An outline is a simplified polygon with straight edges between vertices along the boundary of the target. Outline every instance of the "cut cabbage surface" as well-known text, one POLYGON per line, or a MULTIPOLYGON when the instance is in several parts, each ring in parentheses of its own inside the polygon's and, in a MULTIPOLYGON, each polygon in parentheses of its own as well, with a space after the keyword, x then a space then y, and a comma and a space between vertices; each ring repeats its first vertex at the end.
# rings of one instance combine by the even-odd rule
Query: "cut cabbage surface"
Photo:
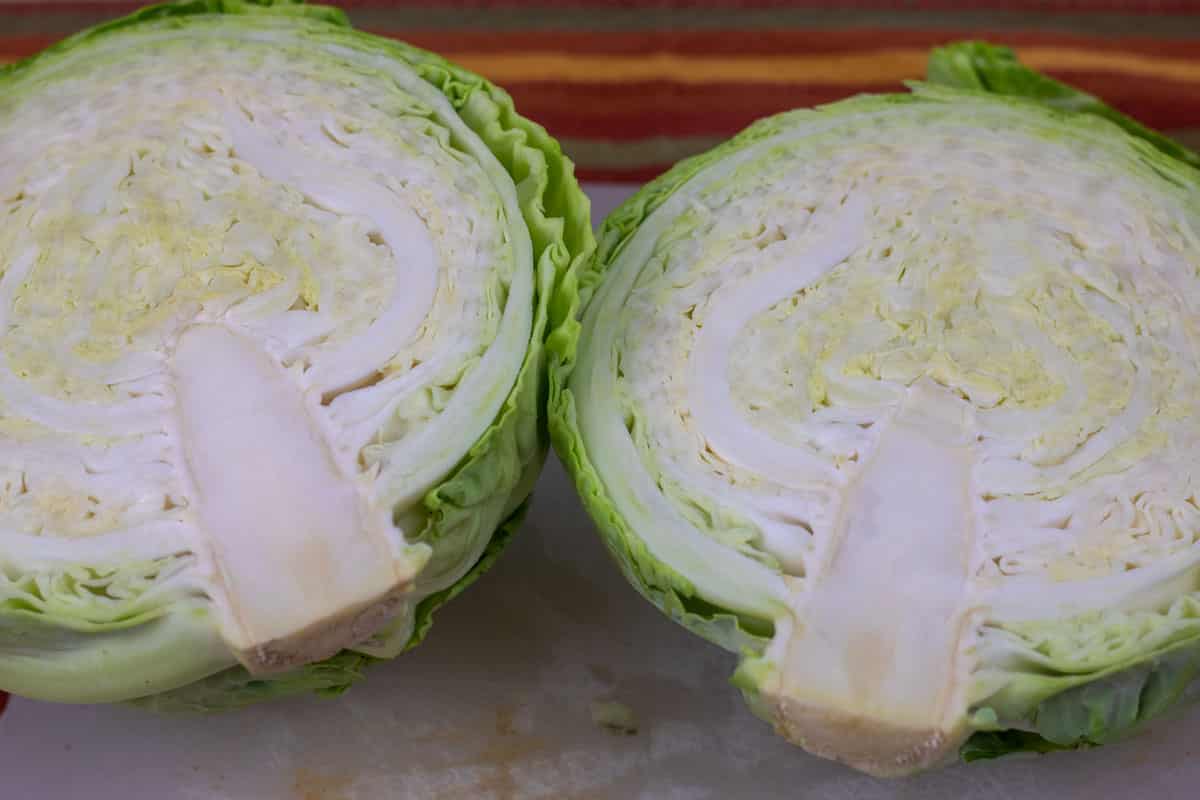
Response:
POLYGON ((0 74, 0 688, 40 699, 87 702, 139 699, 157 707, 221 708, 297 691, 339 692, 373 659, 394 656, 423 636, 432 610, 490 564, 518 520, 546 452, 538 412, 550 289, 592 243, 586 203, 555 141, 516 114, 504 92, 429 53, 353 31, 337 10, 317 6, 212 1, 154 7, 82 34, 0 74))
POLYGON ((804 748, 879 775, 905 774, 954 759, 1100 744, 1126 734, 1181 698, 1200 666, 1200 174, 1168 144, 1102 118, 1092 107, 1066 111, 1036 100, 1047 86, 1070 90, 1020 66, 1007 51, 968 44, 935 53, 934 68, 951 87, 918 83, 909 95, 862 97, 765 119, 723 146, 675 167, 614 212, 602 228, 597 258, 573 280, 584 305, 577 341, 564 333, 550 404, 556 444, 614 555, 635 586, 676 620, 742 656, 734 679, 756 711, 804 748), (985 91, 998 73, 1025 79, 985 91))

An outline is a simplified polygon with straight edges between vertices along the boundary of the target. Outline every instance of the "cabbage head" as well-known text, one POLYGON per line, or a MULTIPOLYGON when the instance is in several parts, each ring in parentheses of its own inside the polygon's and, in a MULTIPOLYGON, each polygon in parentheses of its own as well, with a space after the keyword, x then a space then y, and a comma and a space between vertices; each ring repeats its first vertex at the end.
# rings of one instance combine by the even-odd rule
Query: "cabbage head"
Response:
POLYGON ((557 448, 614 558, 637 589, 679 623, 741 656, 733 681, 756 712, 799 746, 877 775, 902 775, 953 760, 1098 745, 1127 735, 1183 698, 1200 668, 1200 184, 1195 155, 1090 97, 1023 67, 1008 50, 968 42, 934 52, 928 81, 901 95, 866 96, 764 119, 722 146, 679 164, 616 210, 601 228, 597 256, 561 287, 581 314, 552 337, 551 426, 557 448))
POLYGON ((430 53, 355 31, 335 9, 279 1, 195 0, 148 9, 79 34, 0 74, 0 690, 66 703, 137 700, 156 709, 221 709, 295 692, 339 693, 373 660, 391 658, 420 641, 435 609, 491 565, 518 523, 548 447, 544 419, 545 335, 554 287, 593 244, 585 200, 556 141, 517 113, 505 92, 430 53))

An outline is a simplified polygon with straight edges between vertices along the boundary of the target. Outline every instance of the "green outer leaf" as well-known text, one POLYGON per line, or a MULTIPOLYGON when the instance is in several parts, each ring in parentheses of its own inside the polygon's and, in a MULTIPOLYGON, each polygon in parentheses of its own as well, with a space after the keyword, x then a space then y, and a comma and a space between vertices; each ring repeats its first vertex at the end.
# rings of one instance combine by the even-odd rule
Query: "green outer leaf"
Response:
POLYGON ((1035 753, 1044 753, 1062 750, 1080 749, 1086 745, 1074 746, 1063 746, 1052 743, 1034 733, 1020 730, 1001 731, 976 733, 960 748, 960 757, 966 762, 991 759, 1020 752, 1035 753))
MULTIPOLYGON (((461 118, 498 160, 515 184, 523 220, 532 240, 535 277, 534 317, 530 341, 522 367, 497 418, 443 483, 428 492, 423 502, 428 518, 420 537, 444 560, 461 564, 462 573, 446 587, 432 587, 416 609, 416 625, 405 649, 415 646, 428 631, 433 611, 476 579, 493 562, 514 531, 548 451, 546 426, 540 414, 546 391, 544 339, 551 297, 568 272, 590 256, 595 244, 590 221, 590 204, 574 177, 574 166, 542 126, 518 116, 509 94, 480 77, 418 47, 351 30, 343 12, 335 8, 305 5, 287 0, 186 0, 145 8, 129 16, 86 30, 36 55, 0 69, 0 81, 10 79, 55 56, 115 32, 127 32, 143 25, 183 27, 193 18, 218 15, 295 20, 299 30, 333 32, 346 43, 400 59, 448 99, 461 118)), ((186 687, 142 704, 157 708, 192 707, 203 701, 218 707, 237 707, 257 699, 311 689, 325 693, 336 692, 348 685, 373 658, 346 650, 334 658, 287 675, 255 681, 237 677, 239 667, 218 673, 228 662, 206 669, 213 686, 186 687), (218 700, 217 686, 236 693, 242 699, 218 700)), ((86 650, 104 648, 98 636, 75 643, 86 650)))
MULTIPOLYGON (((323 697, 337 697, 363 678, 365 668, 382 660, 360 653, 346 650, 329 659, 302 667, 285 674, 264 679, 253 676, 243 667, 234 667, 175 690, 130 701, 132 705, 163 713, 209 713, 238 709, 260 701, 314 693, 323 697)), ((420 643, 432 624, 433 613, 443 604, 460 593, 490 568, 516 533, 528 509, 528 501, 520 506, 492 536, 483 555, 464 576, 450 587, 424 599, 417 605, 414 631, 405 649, 411 649, 420 643)))
POLYGON ((171 607, 134 627, 108 627, 98 632, 75 630, 69 627, 52 625, 32 615, 4 616, 0 644, 0 685, 13 694, 50 695, 62 702, 94 702, 96 697, 126 694, 135 686, 146 694, 176 687, 182 682, 200 679, 226 667, 232 659, 206 604, 191 600, 177 602, 171 607))
MULTIPOLYGON (((966 762, 1016 752, 1046 752, 1098 745, 1129 736, 1176 703, 1200 672, 1200 645, 1189 643, 1115 673, 1066 689, 1043 700, 1032 713, 1035 731, 1015 730, 977 732, 962 748, 961 755, 966 762)), ((1032 100, 1059 111, 1096 116, 1115 124, 1128 134, 1146 142, 1165 155, 1193 167, 1200 167, 1200 154, 1124 115, 1098 98, 1022 65, 1011 48, 968 40, 933 49, 927 65, 927 80, 932 84, 1032 100)), ((1064 678, 1063 683, 1070 685, 1077 682, 1064 678)))
MULTIPOLYGON (((501 519, 519 509, 531 492, 549 451, 544 413, 547 382, 545 340, 552 295, 571 269, 589 259, 595 247, 590 218, 590 202, 576 183, 573 163, 563 155, 560 145, 541 126, 519 116, 509 95, 485 80, 433 54, 402 43, 381 40, 449 99, 464 121, 492 151, 516 184, 518 199, 532 242, 535 265, 535 317, 526 359, 496 422, 488 429, 448 480, 428 493, 424 501, 429 518, 421 539, 435 545, 435 550, 465 548, 482 539, 480 527, 488 519, 501 519)), ((494 561, 499 549, 480 558, 481 570, 469 572, 451 586, 438 591, 419 603, 414 633, 404 649, 412 649, 427 634, 433 610, 456 595, 494 561)), ((500 547, 511 538, 511 533, 500 537, 500 547)))
POLYGON ((463 577, 450 586, 423 599, 416 608, 413 632, 403 651, 411 650, 421 643, 432 626, 434 612, 447 602, 456 597, 472 583, 489 570, 512 539, 524 520, 532 498, 528 498, 492 536, 482 556, 463 577))
POLYGON ((1150 722, 1196 700, 1196 679, 1200 674, 1200 642, 1193 638, 1135 663, 1123 669, 1100 676, 1070 676, 1057 679, 1072 687, 1048 696, 1031 712, 1028 724, 1030 730, 1010 729, 975 733, 963 747, 960 755, 966 760, 995 757, 1014 752, 1046 752, 1104 745, 1137 734, 1150 722))
POLYGON ((1083 92, 1023 65, 1011 49, 983 42, 965 41, 934 49, 930 55, 927 68, 927 81, 938 85, 977 90, 991 94, 1024 97, 1060 110, 1097 116, 1114 123, 1131 135, 1145 140, 1167 155, 1195 167, 1200 167, 1200 154, 1122 114, 1093 95, 1083 92))
POLYGON ((1061 745, 1084 743, 1102 744, 1122 738, 1177 699, 1200 668, 1200 650, 1191 646, 1161 659, 1142 662, 1132 668, 1100 680, 1086 683, 1066 692, 1051 697, 1038 706, 1035 717, 1037 732, 1048 741, 1061 745))
POLYGON ((305 694, 314 694, 324 697, 337 697, 363 677, 363 669, 374 661, 370 656, 350 651, 342 652, 320 663, 307 665, 297 670, 267 679, 257 679, 242 667, 231 668, 175 690, 132 700, 128 704, 159 713, 212 713, 240 709, 264 700, 275 700, 305 694))
POLYGON ((573 479, 584 506, 596 524, 608 550, 629 582, 668 616, 704 638, 734 652, 760 654, 773 632, 771 620, 748 618, 708 602, 687 578, 654 556, 607 496, 603 481, 589 457, 578 426, 575 396, 567 385, 577 359, 583 311, 619 253, 647 217, 696 174, 735 151, 776 134, 801 112, 786 113, 759 121, 734 138, 708 152, 682 161, 640 190, 610 214, 601 227, 596 254, 589 262, 580 262, 569 271, 552 298, 548 341, 550 377, 548 408, 550 430, 556 452, 573 479))

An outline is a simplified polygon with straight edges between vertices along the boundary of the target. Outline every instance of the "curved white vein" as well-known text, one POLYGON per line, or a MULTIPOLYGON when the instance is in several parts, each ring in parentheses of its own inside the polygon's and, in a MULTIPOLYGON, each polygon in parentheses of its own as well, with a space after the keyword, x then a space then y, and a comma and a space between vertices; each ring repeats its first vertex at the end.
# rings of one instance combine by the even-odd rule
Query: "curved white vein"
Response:
MULTIPOLYGON (((753 318, 787 297, 811 285, 847 259, 860 246, 866 209, 862 197, 852 192, 845 206, 836 210, 836 218, 817 234, 816 241, 802 242, 788 249, 788 257, 782 265, 749 278, 730 292, 721 292, 696 336, 688 367, 690 410, 709 447, 723 459, 759 474, 768 475, 784 484, 797 487, 823 483, 830 479, 824 460, 808 450, 786 446, 748 422, 732 398, 727 371, 728 355, 734 340, 753 318)), ((809 226, 819 226, 822 220, 813 219, 809 226)))
POLYGON ((318 205, 338 214, 360 216, 370 220, 391 250, 401 276, 387 307, 364 331, 330 350, 314 352, 308 375, 311 384, 325 393, 361 380, 401 349, 411 338, 432 307, 437 286, 437 259, 426 227, 417 214, 396 195, 367 176, 353 177, 310 159, 302 159, 263 134, 241 114, 230 111, 225 113, 236 153, 267 178, 293 187, 318 205))

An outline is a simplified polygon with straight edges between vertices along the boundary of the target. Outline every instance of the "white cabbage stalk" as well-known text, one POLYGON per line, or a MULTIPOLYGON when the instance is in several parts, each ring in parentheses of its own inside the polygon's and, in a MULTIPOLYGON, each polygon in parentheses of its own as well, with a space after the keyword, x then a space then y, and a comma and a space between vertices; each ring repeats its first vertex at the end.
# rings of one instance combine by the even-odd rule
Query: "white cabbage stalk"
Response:
POLYGON ((556 442, 607 542, 634 585, 676 619, 743 656, 735 680, 758 713, 808 750, 883 776, 917 771, 962 753, 1093 745, 1123 735, 1176 699, 1200 665, 1200 506, 1200 370, 1200 180, 1193 169, 1095 117, 1054 113, 1034 103, 921 85, 909 96, 866 98, 773 117, 647 186, 605 222, 596 260, 579 280, 586 303, 575 361, 559 371, 550 403, 556 442))
POLYGON ((151 696, 159 706, 223 707, 300 689, 337 691, 372 657, 393 656, 423 636, 431 609, 487 567, 514 524, 543 458, 536 413, 547 287, 588 242, 586 205, 552 139, 514 114, 507 95, 430 54, 355 32, 330 8, 212 3, 158 7, 73 39, 0 75, 0 554, 0 689, 64 701, 114 701, 151 696), (557 169, 556 201, 544 198, 551 162, 557 169), (534 182, 519 197, 514 171, 534 182))

